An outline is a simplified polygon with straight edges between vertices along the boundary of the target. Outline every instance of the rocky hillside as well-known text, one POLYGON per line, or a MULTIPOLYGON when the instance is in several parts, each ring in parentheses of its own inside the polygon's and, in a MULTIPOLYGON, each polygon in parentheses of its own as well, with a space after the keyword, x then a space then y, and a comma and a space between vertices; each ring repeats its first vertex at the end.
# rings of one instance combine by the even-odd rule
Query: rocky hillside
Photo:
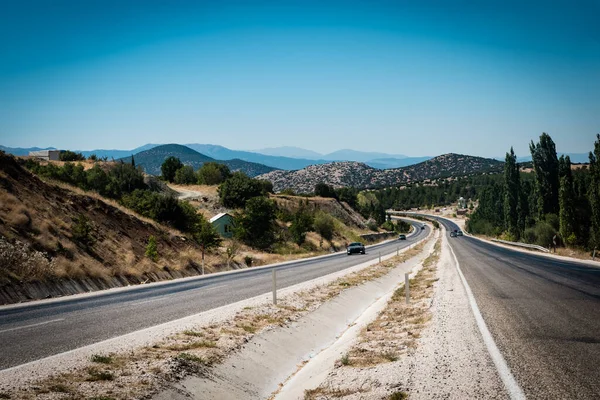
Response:
POLYGON ((316 184, 322 182, 337 187, 375 188, 401 185, 406 183, 449 176, 460 176, 490 171, 497 172, 502 171, 503 163, 496 160, 479 157, 449 153, 433 158, 424 162, 406 167, 381 170, 373 168, 363 163, 353 162, 336 162, 320 165, 313 165, 301 170, 293 171, 274 171, 257 177, 273 182, 275 191, 291 189, 299 193, 309 193, 313 191, 316 184))
MULTIPOLYGON (((186 146, 175 144, 159 145, 151 149, 140 152, 134 155, 135 164, 143 167, 145 172, 152 175, 161 175, 161 165, 167 157, 173 156, 179 158, 184 165, 192 166, 195 170, 199 168, 206 162, 215 162, 227 165, 231 171, 241 171, 251 177, 267 173, 276 169, 260 164, 237 159, 229 160, 217 160, 200 153, 186 146)), ((126 157, 121 160, 127 162, 131 161, 131 157, 126 157)))
POLYGON ((26 282, 83 279, 95 279, 102 280, 121 279, 121 284, 150 280, 167 279, 173 276, 163 276, 165 271, 183 271, 196 268, 190 261, 200 256, 200 247, 176 231, 140 217, 97 195, 90 195, 45 182, 23 168, 13 157, 0 152, 0 301, 5 288, 26 282), (158 262, 153 262, 144 256, 150 235, 156 237, 158 252, 158 262))

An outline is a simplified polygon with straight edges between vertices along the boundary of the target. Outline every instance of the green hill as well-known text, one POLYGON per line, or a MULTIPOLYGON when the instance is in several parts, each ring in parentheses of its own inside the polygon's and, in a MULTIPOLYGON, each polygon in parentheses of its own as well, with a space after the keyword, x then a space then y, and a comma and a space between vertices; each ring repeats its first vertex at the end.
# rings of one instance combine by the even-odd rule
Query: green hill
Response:
MULTIPOLYGON (((200 153, 186 146, 175 144, 167 144, 158 146, 138 153, 134 155, 135 164, 143 167, 145 172, 152 175, 161 175, 161 165, 167 157, 173 156, 179 158, 184 165, 192 166, 195 170, 199 168, 206 162, 214 162, 227 165, 231 171, 241 171, 251 177, 253 177, 270 172, 276 169, 260 164, 237 159, 231 160, 217 160, 200 153)), ((120 160, 128 162, 132 159, 129 157, 125 157, 120 160)))

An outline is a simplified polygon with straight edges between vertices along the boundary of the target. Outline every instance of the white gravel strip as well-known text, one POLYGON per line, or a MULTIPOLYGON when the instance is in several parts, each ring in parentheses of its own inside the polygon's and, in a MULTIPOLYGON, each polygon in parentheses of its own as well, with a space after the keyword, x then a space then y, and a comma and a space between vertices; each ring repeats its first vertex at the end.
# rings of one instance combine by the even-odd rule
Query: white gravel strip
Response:
MULTIPOLYGON (((275 400, 303 399, 305 390, 318 387, 321 383, 325 381, 329 373, 334 367, 335 362, 341 358, 343 354, 347 353, 356 342, 362 330, 371 322, 376 319, 380 312, 384 310, 392 297, 396 289, 404 285, 403 274, 395 273, 394 278, 398 279, 398 284, 390 291, 385 295, 381 297, 374 303, 357 319, 353 323, 332 345, 322 351, 313 358, 285 383, 275 397, 275 400)), ((419 260, 414 260, 413 266, 410 273, 411 279, 421 270, 423 260, 434 252, 435 241, 432 241, 419 256, 419 260)), ((439 231, 436 231, 435 238, 439 238, 439 231)), ((392 277, 386 276, 386 280, 392 277)))
POLYGON ((363 368, 353 367, 330 368, 327 378, 319 385, 333 391, 349 390, 350 394, 343 398, 349 400, 377 400, 389 398, 390 393, 406 392, 411 400, 448 399, 509 399, 508 394, 485 345, 469 303, 468 297, 455 265, 445 233, 442 238, 442 249, 438 265, 437 275, 439 279, 435 284, 435 289, 431 304, 432 318, 428 326, 422 331, 417 348, 396 361, 363 368))

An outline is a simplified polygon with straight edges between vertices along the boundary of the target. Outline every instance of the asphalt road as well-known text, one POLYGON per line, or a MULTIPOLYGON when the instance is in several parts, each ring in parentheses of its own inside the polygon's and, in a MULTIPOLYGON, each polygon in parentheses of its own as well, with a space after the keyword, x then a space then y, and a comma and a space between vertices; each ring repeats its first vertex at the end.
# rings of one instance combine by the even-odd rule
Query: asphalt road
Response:
MULTIPOLYGON (((43 358, 132 332, 195 314, 266 293, 271 290, 272 278, 271 268, 242 270, 238 273, 175 280, 167 284, 157 285, 149 284, 118 292, 110 291, 83 298, 67 298, 58 302, 38 302, 14 309, 0 306, 0 370, 43 358)), ((283 288, 348 268, 393 252, 414 243, 430 232, 428 226, 425 230, 417 229, 416 234, 405 241, 397 240, 367 247, 367 254, 347 256, 344 252, 318 259, 306 259, 276 267, 278 287, 283 288)))
MULTIPOLYGON (((515 378, 528 399, 600 399, 600 267, 520 252, 492 245, 467 236, 454 238, 448 238, 487 325, 515 378)), ((447 229, 460 229, 453 223, 442 220, 447 229)))

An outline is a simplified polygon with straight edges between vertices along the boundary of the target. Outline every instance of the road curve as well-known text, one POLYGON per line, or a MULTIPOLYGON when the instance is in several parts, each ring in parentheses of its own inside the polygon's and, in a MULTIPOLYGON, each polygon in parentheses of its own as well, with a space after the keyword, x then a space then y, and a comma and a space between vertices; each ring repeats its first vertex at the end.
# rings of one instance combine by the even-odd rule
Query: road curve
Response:
MULTIPOLYGON (((494 339, 527 399, 600 399, 600 268, 594 265, 525 253, 501 247, 470 237, 448 238, 483 317, 494 339)), ((460 229, 453 223, 444 219, 437 219, 448 229, 460 229)))
POLYGON ((53 302, 37 302, 17 307, 0 307, 0 341, 2 348, 0 355, 0 370, 12 367, 174 320, 233 303, 271 291, 271 268, 277 268, 278 287, 283 288, 339 271, 370 260, 408 246, 425 237, 429 232, 429 228, 422 230, 418 227, 414 236, 409 236, 407 241, 395 241, 369 246, 366 255, 347 256, 344 252, 314 259, 305 259, 269 268, 247 269, 228 274, 180 279, 165 283, 137 286, 126 290, 102 292, 89 297, 75 297, 53 302))

